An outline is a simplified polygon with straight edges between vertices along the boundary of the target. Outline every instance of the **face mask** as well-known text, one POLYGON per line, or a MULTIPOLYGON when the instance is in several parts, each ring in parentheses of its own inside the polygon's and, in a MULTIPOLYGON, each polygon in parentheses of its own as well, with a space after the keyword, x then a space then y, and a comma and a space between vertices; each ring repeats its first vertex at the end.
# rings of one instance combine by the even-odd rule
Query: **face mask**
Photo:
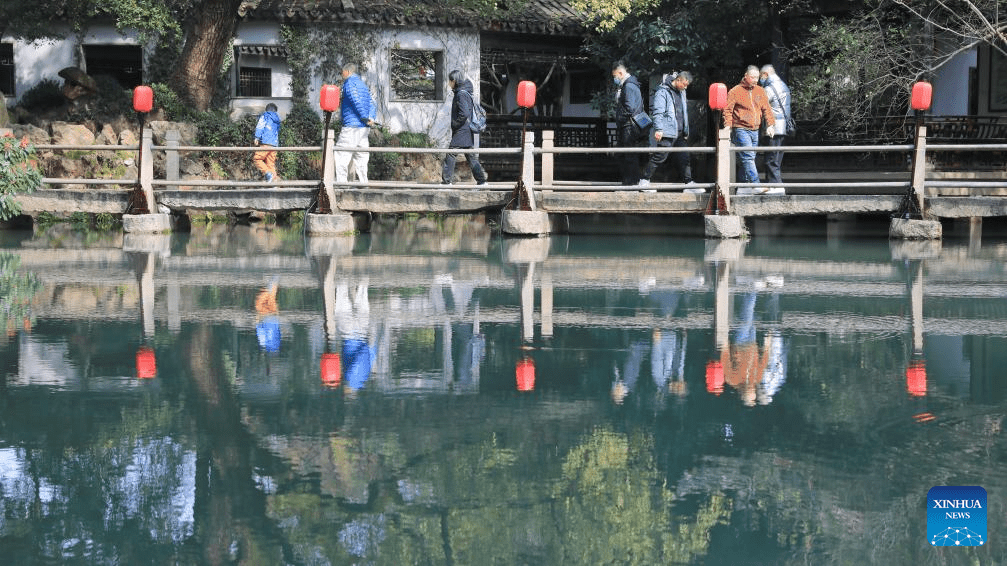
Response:
POLYGON ((621 84, 620 78, 618 77, 613 77, 613 81, 615 85, 616 86, 620 86, 621 84))
POLYGON ((762 79, 760 78, 758 82, 759 85, 764 87, 769 82, 768 79, 762 79))

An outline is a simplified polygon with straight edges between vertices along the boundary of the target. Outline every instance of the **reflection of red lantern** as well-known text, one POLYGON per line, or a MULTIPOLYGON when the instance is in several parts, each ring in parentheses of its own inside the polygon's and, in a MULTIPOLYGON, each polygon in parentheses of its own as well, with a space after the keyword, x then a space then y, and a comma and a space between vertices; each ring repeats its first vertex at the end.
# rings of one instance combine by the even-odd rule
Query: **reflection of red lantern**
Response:
POLYGON ((908 393, 912 396, 926 396, 927 390, 925 360, 915 360, 910 362, 906 370, 906 386, 908 393))
POLYGON ((339 386, 341 379, 341 360, 339 354, 335 353, 323 353, 321 357, 320 367, 321 371, 321 382, 327 387, 334 388, 339 386))
POLYGON ((727 91, 727 86, 723 83, 714 83, 709 86, 709 106, 711 110, 720 111, 726 107, 727 91))
POLYGON ((328 112, 332 112, 338 110, 340 102, 340 90, 338 86, 332 85, 323 85, 320 94, 320 106, 323 111, 328 112))
POLYGON ((517 106, 525 108, 530 108, 535 105, 536 93, 536 86, 534 82, 530 81, 521 81, 518 86, 517 91, 517 106))
POLYGON ((932 99, 932 85, 927 82, 917 82, 912 86, 911 97, 911 109, 918 111, 923 111, 930 108, 932 99))
POLYGON ((535 370, 534 361, 528 357, 519 360, 516 366, 516 379, 518 391, 530 391, 534 390, 535 382, 535 370))
POLYGON ((724 390, 724 371, 722 363, 716 360, 711 360, 707 363, 706 370, 706 388, 708 392, 719 396, 724 390))
POLYGON ((146 113, 151 111, 153 104, 153 92, 150 86, 136 86, 133 92, 133 107, 136 112, 146 113))
POLYGON ((155 354, 152 348, 146 346, 142 346, 137 350, 136 357, 136 365, 137 377, 140 379, 150 379, 156 377, 156 361, 155 354))

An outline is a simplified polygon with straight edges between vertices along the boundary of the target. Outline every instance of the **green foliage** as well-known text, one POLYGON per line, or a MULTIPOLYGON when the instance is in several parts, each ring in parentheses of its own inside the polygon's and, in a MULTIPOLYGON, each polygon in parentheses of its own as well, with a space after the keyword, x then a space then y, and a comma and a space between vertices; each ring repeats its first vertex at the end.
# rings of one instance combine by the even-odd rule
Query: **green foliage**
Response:
POLYGON ((29 143, 27 137, 19 140, 9 134, 0 137, 0 220, 6 220, 21 213, 21 208, 13 197, 17 194, 30 193, 40 186, 42 178, 42 174, 38 163, 34 146, 29 143))
POLYGON ((154 100, 156 107, 164 111, 166 119, 174 121, 183 121, 193 119, 196 113, 191 105, 187 103, 172 89, 167 84, 161 83, 154 83, 150 85, 154 93, 154 100))
POLYGON ((312 66, 314 58, 318 53, 318 46, 313 43, 310 34, 301 26, 295 27, 283 24, 280 28, 280 36, 287 51, 287 62, 291 72, 290 82, 292 97, 295 103, 306 102, 310 85, 312 66))
MULTIPOLYGON (((323 124, 319 117, 308 104, 301 102, 296 102, 285 118, 281 127, 280 142, 282 146, 308 146, 321 145, 321 140, 323 124)), ((285 179, 320 179, 321 157, 320 152, 278 152, 278 174, 285 179)))
POLYGON ((22 274, 17 273, 20 267, 20 256, 4 251, 0 256, 0 325, 9 329, 11 325, 31 316, 31 301, 41 288, 42 284, 37 274, 30 272, 22 274))
POLYGON ((41 80, 34 86, 27 90, 21 98, 20 102, 20 106, 31 112, 39 112, 62 106, 65 102, 65 97, 63 96, 61 83, 54 79, 47 78, 41 80))
MULTIPOLYGON (((369 141, 372 146, 379 147, 431 147, 429 138, 426 134, 406 132, 391 135, 385 127, 380 128, 372 128, 369 141)), ((368 175, 376 179, 390 179, 394 177, 403 161, 402 154, 398 153, 383 153, 372 153, 368 165, 368 175)))

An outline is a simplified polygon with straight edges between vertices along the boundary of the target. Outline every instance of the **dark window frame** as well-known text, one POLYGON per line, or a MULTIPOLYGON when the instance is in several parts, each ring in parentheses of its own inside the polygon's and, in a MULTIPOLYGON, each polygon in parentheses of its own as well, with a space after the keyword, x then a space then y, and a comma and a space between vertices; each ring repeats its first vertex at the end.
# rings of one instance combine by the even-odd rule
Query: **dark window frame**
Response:
POLYGON ((241 97, 266 98, 272 97, 272 69, 267 67, 242 66, 238 68, 238 82, 236 92, 236 96, 241 97))
POLYGON ((390 60, 389 68, 390 100, 398 102, 442 102, 445 98, 446 72, 444 62, 444 51, 436 49, 392 49, 389 54, 390 60))
POLYGON ((86 71, 89 76, 94 77, 101 75, 108 75, 114 77, 124 89, 131 89, 143 84, 143 49, 140 45, 126 44, 85 44, 83 48, 86 71))

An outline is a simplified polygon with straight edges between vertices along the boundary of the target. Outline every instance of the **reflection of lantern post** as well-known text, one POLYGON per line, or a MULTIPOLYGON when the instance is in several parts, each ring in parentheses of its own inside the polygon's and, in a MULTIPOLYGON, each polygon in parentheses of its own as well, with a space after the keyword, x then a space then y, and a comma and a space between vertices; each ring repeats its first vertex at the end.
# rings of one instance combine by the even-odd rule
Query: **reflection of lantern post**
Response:
POLYGON ((515 372, 517 390, 524 392, 534 390, 535 384, 535 367, 534 360, 526 354, 517 362, 515 372))
POLYGON ((921 357, 911 360, 906 369, 906 388, 910 396, 919 397, 925 396, 927 392, 926 371, 925 360, 921 357))
POLYGON ((723 364, 718 360, 708 360, 706 368, 706 391, 719 396, 723 391, 725 382, 723 364))
POLYGON ((156 359, 154 350, 148 346, 142 346, 138 348, 136 355, 136 364, 137 378, 142 379, 151 379, 156 377, 156 359))
POLYGON ((922 354, 923 350, 923 327, 924 323, 923 314, 923 262, 920 260, 913 260, 911 264, 913 271, 910 275, 911 324, 913 337, 913 350, 914 354, 922 354))

